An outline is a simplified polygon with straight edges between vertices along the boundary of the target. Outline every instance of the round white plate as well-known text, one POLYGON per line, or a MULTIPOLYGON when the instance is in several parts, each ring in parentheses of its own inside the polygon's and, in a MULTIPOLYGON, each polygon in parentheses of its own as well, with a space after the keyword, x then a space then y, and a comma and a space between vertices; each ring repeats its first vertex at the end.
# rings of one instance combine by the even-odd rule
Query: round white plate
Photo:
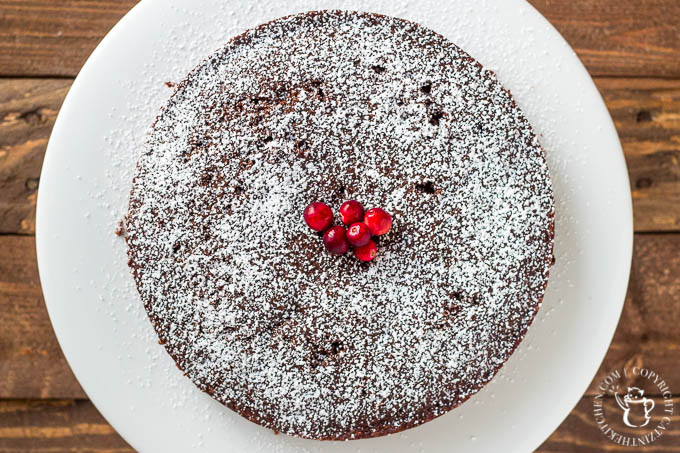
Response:
POLYGON ((98 409, 131 445, 140 451, 356 452, 529 451, 540 445, 566 416, 585 391, 608 348, 622 308, 630 264, 632 244, 632 212, 626 168, 615 129, 596 88, 572 50, 547 21, 529 5, 519 0, 455 1, 276 1, 252 3, 233 0, 147 0, 138 5, 109 33, 85 64, 63 105, 52 134, 42 172, 37 212, 37 242, 39 269, 47 307, 60 344, 78 380, 98 409), (164 82, 181 80, 188 71, 237 33, 274 18, 306 10, 331 8, 372 11, 414 20, 448 37, 498 74, 540 134, 547 153, 556 197, 556 261, 542 308, 522 345, 490 384, 461 407, 421 427, 388 437, 339 443, 311 441, 279 435, 248 422, 199 391, 177 368, 157 340, 127 269, 125 241, 113 233, 126 211, 131 179, 146 130, 172 91, 164 82))

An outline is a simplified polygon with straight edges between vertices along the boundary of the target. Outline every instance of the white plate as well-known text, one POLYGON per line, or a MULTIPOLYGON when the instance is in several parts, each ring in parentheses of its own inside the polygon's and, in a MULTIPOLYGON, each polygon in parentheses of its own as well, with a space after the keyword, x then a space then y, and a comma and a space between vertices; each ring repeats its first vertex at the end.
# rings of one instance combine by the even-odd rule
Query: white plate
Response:
POLYGON ((630 264, 632 244, 632 212, 626 168, 615 129, 594 84, 570 47, 540 14, 523 1, 427 1, 385 0, 377 2, 347 1, 273 1, 269 2, 146 0, 136 7, 108 34, 84 66, 63 105, 52 134, 42 172, 37 212, 37 243, 40 274, 47 307, 60 344, 78 380, 99 410, 130 444, 141 451, 357 452, 472 451, 528 451, 537 447, 560 423, 584 393, 608 348, 622 308, 630 264), (172 92, 162 82, 181 80, 190 69, 236 34, 273 18, 306 10, 331 8, 373 11, 414 20, 448 37, 497 73, 542 137, 553 179, 556 202, 556 261, 542 308, 523 343, 495 379, 461 407, 421 427, 383 438, 337 443, 324 443, 277 435, 243 419, 202 393, 180 373, 157 340, 127 269, 124 240, 114 236, 115 227, 126 211, 132 175, 145 131, 172 92))

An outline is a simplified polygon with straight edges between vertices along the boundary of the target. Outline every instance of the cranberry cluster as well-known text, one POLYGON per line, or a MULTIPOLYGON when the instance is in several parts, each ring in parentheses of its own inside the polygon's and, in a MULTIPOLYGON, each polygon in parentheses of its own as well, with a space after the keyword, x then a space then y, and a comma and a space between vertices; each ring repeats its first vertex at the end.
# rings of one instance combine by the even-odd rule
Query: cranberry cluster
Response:
POLYGON ((329 206, 320 202, 313 202, 304 209, 304 219, 308 226, 318 232, 324 231, 323 240, 326 249, 331 253, 341 255, 347 252, 350 246, 354 247, 353 251, 356 258, 362 261, 370 261, 377 255, 377 247, 371 237, 386 234, 392 226, 392 218, 387 212, 380 208, 372 208, 366 211, 360 203, 354 200, 344 202, 340 207, 339 215, 343 224, 349 226, 347 230, 344 226, 331 226, 334 218, 333 212, 329 206))

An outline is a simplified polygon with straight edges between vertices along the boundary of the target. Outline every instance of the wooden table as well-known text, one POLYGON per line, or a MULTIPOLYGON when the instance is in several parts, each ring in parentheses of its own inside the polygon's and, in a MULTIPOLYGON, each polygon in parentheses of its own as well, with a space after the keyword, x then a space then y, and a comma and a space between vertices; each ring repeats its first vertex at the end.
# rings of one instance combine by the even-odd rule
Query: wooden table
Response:
MULTIPOLYGON (((48 138, 61 104, 83 62, 104 35, 135 2, 106 0, 0 0, 0 453, 22 451, 45 452, 125 452, 132 451, 90 403, 66 363, 55 339, 43 302, 35 258, 35 206, 41 166, 48 138)), ((619 131, 629 171, 634 208, 635 243, 632 273, 621 322, 596 380, 612 369, 626 365, 641 364, 662 374, 672 389, 680 393, 680 0, 534 0, 530 1, 562 32, 592 74, 619 131)), ((542 446, 539 451, 634 451, 608 441, 597 429, 591 413, 595 381, 565 421, 542 446)), ((658 452, 680 452, 680 402, 676 402, 676 411, 669 433, 641 451, 658 452)))

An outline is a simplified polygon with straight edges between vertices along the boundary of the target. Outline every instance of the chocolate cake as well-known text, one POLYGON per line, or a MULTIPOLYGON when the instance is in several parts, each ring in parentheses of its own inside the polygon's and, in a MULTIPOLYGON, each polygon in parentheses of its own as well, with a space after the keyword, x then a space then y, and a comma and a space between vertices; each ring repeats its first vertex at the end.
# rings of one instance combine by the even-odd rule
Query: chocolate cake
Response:
POLYGON ((491 380, 521 341, 541 304, 552 258, 554 202, 544 153, 527 119, 493 73, 439 34, 409 21, 367 13, 326 11, 305 13, 274 20, 234 38, 193 70, 177 87, 152 126, 136 169, 126 222, 129 262, 142 300, 161 342, 180 368, 199 388, 251 421, 283 433, 314 439, 349 439, 379 436, 419 425, 457 407, 491 380), (318 235, 306 227, 301 214, 309 203, 320 200, 335 208, 348 199, 383 208, 393 216, 392 230, 379 238, 377 257, 370 263, 326 253, 318 235))

